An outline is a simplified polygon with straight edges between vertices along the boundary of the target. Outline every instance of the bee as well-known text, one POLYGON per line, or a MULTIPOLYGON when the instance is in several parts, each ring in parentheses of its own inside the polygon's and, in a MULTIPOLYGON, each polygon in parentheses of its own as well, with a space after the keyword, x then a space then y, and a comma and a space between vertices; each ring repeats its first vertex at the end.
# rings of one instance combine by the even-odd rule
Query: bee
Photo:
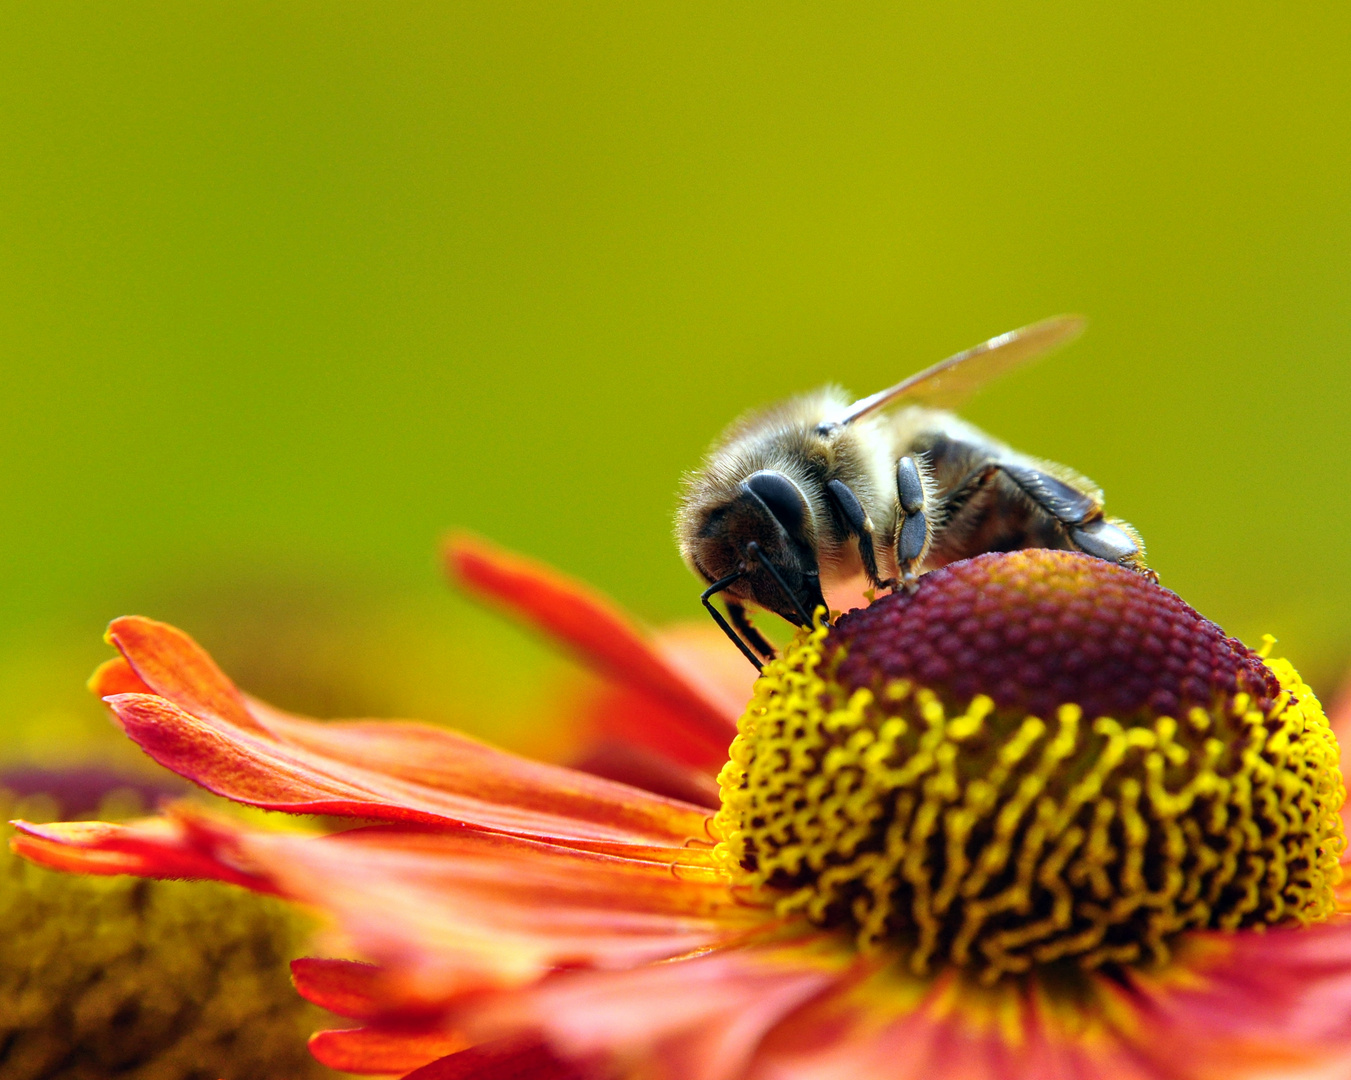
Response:
POLYGON ((809 626, 817 607, 827 607, 823 592, 862 573, 873 588, 913 589, 920 573, 985 552, 1038 548, 1078 551, 1157 578, 1147 566, 1141 535, 1125 521, 1104 515, 1102 490, 1066 466, 1021 454, 950 412, 995 377, 1069 342, 1083 331, 1082 317, 1061 315, 1001 335, 944 360, 884 390, 851 403, 841 390, 831 386, 742 417, 725 430, 697 471, 687 476, 676 520, 677 541, 684 561, 708 585, 700 599, 721 628, 757 669, 775 653, 745 612, 747 603, 777 614, 796 626, 809 626), (723 595, 727 619, 710 602, 717 593, 723 595))

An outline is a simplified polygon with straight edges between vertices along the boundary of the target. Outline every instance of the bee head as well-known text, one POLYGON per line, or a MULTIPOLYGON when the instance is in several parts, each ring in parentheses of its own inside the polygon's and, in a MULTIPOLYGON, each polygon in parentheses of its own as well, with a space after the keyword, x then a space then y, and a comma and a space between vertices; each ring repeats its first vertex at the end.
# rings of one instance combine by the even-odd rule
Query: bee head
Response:
POLYGON ((734 595, 776 613, 795 625, 809 625, 816 606, 825 606, 820 584, 810 504, 799 486, 783 472, 760 469, 741 482, 733 499, 709 516, 708 534, 719 539, 716 564, 706 568, 720 577, 738 573, 743 576, 727 590, 734 595))

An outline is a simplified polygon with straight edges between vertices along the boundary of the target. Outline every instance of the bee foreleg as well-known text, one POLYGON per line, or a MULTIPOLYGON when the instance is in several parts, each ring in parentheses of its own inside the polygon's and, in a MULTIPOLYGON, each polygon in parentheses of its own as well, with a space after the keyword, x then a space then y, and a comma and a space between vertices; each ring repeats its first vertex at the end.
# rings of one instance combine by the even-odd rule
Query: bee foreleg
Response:
POLYGON ((921 564, 931 542, 931 529, 926 510, 926 494, 924 481, 918 464, 913 457, 903 456, 897 463, 897 492, 901 515, 895 540, 896 558, 901 584, 911 592, 915 587, 917 569, 921 564))
POLYGON ((750 645, 767 660, 772 660, 777 656, 774 648, 753 624, 744 606, 738 602, 729 599, 725 599, 729 619, 733 625, 750 645))
MULTIPOLYGON (((758 672, 763 670, 762 662, 737 632, 718 611, 711 601, 711 597, 723 591, 743 576, 740 571, 712 583, 701 595, 701 602, 716 624, 733 643, 758 672)), ((750 626, 740 605, 727 600, 728 609, 734 620, 744 624, 751 634, 763 642, 763 638, 750 626)))
POLYGON ((856 495, 844 482, 835 479, 828 482, 826 487, 850 532, 857 537, 859 554, 866 575, 874 587, 886 584, 880 579, 873 540, 873 525, 856 495))

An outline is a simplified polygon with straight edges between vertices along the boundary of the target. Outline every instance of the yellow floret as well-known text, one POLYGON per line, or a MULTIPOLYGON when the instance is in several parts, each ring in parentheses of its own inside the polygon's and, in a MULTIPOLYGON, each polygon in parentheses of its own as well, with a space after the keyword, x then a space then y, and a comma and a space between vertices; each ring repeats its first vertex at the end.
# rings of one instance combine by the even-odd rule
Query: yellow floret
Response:
POLYGON ((1337 744, 1317 699, 1286 660, 1266 661, 1285 692, 1265 715, 1242 693, 1179 717, 1087 717, 1072 703, 1043 718, 1001 711, 983 694, 952 708, 930 690, 897 680, 879 691, 844 691, 824 668, 825 627, 801 632, 784 657, 766 667, 721 775, 722 806, 715 820, 722 865, 785 916, 798 915, 819 926, 849 926, 861 950, 897 950, 917 975, 945 962, 972 969, 986 981, 1064 960, 1090 970, 1106 964, 1164 961, 1176 934, 1190 928, 1232 929, 1320 921, 1332 913, 1345 841, 1339 812, 1344 796, 1337 744))

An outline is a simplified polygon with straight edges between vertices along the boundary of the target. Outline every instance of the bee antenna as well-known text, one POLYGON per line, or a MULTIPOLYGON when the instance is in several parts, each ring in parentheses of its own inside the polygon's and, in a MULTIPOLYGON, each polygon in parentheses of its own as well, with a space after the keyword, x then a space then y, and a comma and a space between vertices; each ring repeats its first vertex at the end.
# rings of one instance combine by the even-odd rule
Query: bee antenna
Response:
POLYGON ((813 617, 806 610, 802 602, 795 592, 791 590, 775 565, 768 559, 764 557, 757 542, 751 541, 746 548, 747 554, 757 561, 773 578, 785 597, 791 602, 803 619, 803 625, 810 628, 813 622, 813 617))
POLYGON ((743 576, 740 571, 711 584, 701 595, 701 601, 719 627, 754 667, 758 672, 763 670, 763 664, 750 648, 727 622, 722 615, 713 605, 710 598, 714 595, 723 591, 743 576))

